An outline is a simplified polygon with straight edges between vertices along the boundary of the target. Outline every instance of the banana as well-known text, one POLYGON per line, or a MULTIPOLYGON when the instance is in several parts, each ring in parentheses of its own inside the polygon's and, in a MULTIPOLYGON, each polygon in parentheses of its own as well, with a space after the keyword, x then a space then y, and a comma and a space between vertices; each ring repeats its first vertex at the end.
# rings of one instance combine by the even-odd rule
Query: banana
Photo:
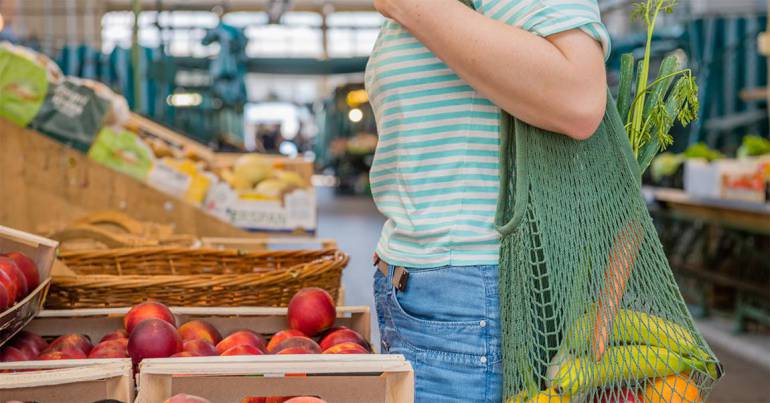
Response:
MULTIPOLYGON (((665 319, 647 313, 624 309, 620 309, 612 320, 611 334, 609 340, 611 344, 638 344, 661 347, 669 350, 675 353, 707 360, 711 358, 700 347, 694 334, 682 326, 665 319)), ((588 352, 591 341, 593 325, 596 316, 590 313, 579 318, 568 331, 564 342, 569 349, 578 353, 588 352)))
POLYGON ((557 360, 552 361, 552 367, 548 372, 548 386, 563 394, 576 395, 588 389, 602 388, 614 385, 621 385, 629 381, 638 381, 650 378, 658 378, 670 375, 683 373, 695 369, 704 371, 706 364, 685 358, 671 351, 661 347, 642 345, 608 347, 600 362, 584 356, 578 357, 567 355, 562 356, 557 360))

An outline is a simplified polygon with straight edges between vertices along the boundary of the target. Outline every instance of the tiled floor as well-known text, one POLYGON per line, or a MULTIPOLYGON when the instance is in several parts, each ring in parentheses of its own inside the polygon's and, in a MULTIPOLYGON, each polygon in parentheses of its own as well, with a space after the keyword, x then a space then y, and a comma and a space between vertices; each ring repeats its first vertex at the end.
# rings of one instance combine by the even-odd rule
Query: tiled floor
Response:
MULTIPOLYGON (((370 305, 373 309, 371 256, 379 235, 380 228, 384 220, 369 199, 364 197, 337 197, 328 189, 321 189, 319 196, 319 236, 336 239, 340 247, 350 255, 351 259, 343 280, 346 291, 346 304, 351 305, 370 305)), ((712 347, 725 366, 726 374, 711 394, 710 403, 770 403, 770 363, 764 366, 742 358, 731 351, 736 349, 725 349, 711 339, 712 347)), ((727 343, 740 343, 739 339, 728 339, 727 343)), ((375 333, 373 342, 378 346, 378 335, 375 333)), ((719 338, 720 342, 725 343, 725 338, 719 338)), ((374 322, 373 329, 377 329, 374 322)))

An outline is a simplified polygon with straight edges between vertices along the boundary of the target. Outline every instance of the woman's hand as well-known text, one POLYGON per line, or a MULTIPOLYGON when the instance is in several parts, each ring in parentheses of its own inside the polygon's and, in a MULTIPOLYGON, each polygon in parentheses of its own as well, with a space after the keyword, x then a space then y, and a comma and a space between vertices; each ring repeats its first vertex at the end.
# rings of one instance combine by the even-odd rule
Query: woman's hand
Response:
POLYGON ((470 85, 501 108, 529 124, 579 140, 588 139, 596 130, 605 114, 607 87, 603 51, 601 45, 586 33, 576 29, 543 38, 532 33, 485 16, 467 7, 458 0, 374 0, 374 5, 383 15, 400 23, 470 85))

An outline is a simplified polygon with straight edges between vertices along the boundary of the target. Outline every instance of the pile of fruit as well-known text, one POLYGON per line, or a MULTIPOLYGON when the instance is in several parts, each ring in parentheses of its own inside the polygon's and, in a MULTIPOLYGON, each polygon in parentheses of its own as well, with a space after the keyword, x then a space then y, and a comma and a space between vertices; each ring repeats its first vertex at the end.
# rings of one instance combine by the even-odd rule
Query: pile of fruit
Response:
MULTIPOLYGON (((305 396, 298 397, 247 397, 241 400, 241 403, 326 403, 326 401, 315 397, 305 396)), ((201 397, 185 394, 178 394, 164 401, 164 403, 210 403, 209 400, 201 397)))
POLYGON ((695 380, 699 374, 717 380, 721 375, 721 369, 709 359, 710 355, 699 346, 694 335, 682 326, 651 314, 624 309, 619 309, 609 328, 609 343, 600 345, 595 342, 596 336, 593 323, 596 319, 596 313, 585 315, 576 321, 566 334, 560 350, 553 358, 546 377, 548 389, 535 393, 525 390, 512 399, 511 403, 542 402, 565 403, 575 400, 586 400, 581 396, 592 396, 592 401, 598 403, 618 402, 623 403, 656 403, 701 402, 700 389, 695 380))
POLYGON ((40 281, 38 269, 35 263, 28 257, 20 252, 12 252, 0 256, 0 310, 4 310, 12 306, 23 299, 38 287, 40 281))
POLYGON ((135 365, 147 358, 254 355, 275 354, 367 354, 372 352, 368 343, 358 332, 341 326, 335 328, 336 308, 332 297, 324 290, 317 288, 307 288, 300 291, 291 299, 288 310, 289 329, 278 332, 268 340, 260 334, 248 329, 235 331, 224 338, 212 324, 199 320, 194 320, 177 327, 177 321, 171 310, 160 302, 150 301, 134 306, 123 318, 124 327, 106 335, 94 346, 87 335, 71 334, 60 336, 49 345, 39 336, 29 332, 22 332, 0 351, 0 362, 15 361, 73 359, 131 358, 135 365))

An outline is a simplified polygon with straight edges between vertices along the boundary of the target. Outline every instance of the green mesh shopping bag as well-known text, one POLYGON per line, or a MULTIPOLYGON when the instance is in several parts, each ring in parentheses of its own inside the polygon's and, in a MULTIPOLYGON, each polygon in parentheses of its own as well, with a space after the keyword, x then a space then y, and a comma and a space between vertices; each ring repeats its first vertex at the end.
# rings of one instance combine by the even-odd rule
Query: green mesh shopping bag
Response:
MULTIPOLYGON (((722 375, 721 366, 697 329, 680 293, 641 194, 640 181, 641 171, 631 149, 625 128, 612 97, 608 94, 606 114, 599 128, 591 138, 582 142, 536 128, 501 111, 500 146, 500 191, 496 219, 502 239, 500 263, 500 294, 505 401, 510 402, 621 402, 668 403, 705 401, 714 382, 722 375)), ((462 1, 472 7, 471 0, 462 1)))
POLYGON ((580 142, 529 125, 503 112, 501 120, 501 184, 497 220, 502 238, 500 285, 505 389, 507 401, 524 402, 604 402, 627 401, 632 395, 645 402, 704 402, 713 383, 722 375, 717 359, 695 327, 671 271, 641 193, 639 167, 634 159, 625 129, 610 94, 606 114, 597 132, 589 140, 580 142))

